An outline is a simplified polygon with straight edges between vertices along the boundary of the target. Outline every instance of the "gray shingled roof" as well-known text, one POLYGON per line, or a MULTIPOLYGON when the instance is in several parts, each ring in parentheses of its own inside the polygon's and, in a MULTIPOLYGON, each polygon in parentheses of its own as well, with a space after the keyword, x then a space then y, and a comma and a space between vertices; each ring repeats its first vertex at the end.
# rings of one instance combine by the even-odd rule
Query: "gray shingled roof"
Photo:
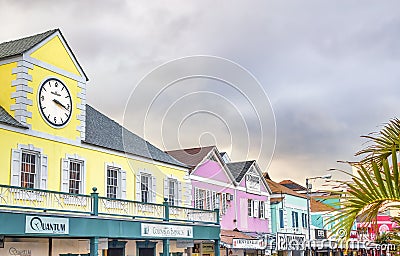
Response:
POLYGON ((0 106, 0 123, 4 124, 9 125, 20 128, 28 128, 28 127, 22 124, 12 117, 4 108, 0 106))
POLYGON ((58 30, 56 29, 52 30, 50 30, 43 33, 11 41, 5 42, 0 44, 0 58, 4 58, 11 57, 22 54, 32 48, 39 43, 52 34, 58 30))
POLYGON ((234 162, 226 163, 227 166, 229 170, 237 182, 240 182, 246 173, 255 161, 256 160, 250 160, 252 161, 234 162))
POLYGON ((119 124, 87 104, 86 106, 86 126, 85 143, 123 152, 129 153, 162 162, 187 168, 187 166, 172 157, 145 140, 123 127, 119 124))

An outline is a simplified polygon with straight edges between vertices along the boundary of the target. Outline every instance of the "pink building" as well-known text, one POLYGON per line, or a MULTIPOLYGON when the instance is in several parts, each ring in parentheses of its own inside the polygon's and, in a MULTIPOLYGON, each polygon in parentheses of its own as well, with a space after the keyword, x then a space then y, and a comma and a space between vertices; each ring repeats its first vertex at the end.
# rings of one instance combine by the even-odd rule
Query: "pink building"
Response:
POLYGON ((192 203, 195 208, 212 210, 216 208, 220 208, 221 226, 221 243, 226 248, 226 255, 244 255, 244 250, 246 255, 252 256, 257 255, 257 250, 263 250, 265 246, 263 242, 264 235, 270 232, 270 206, 269 202, 271 191, 263 178, 261 170, 255 161, 235 162, 231 162, 226 153, 220 153, 215 146, 210 146, 206 147, 175 150, 166 152, 176 159, 190 167, 190 177, 192 185, 193 198, 192 203))

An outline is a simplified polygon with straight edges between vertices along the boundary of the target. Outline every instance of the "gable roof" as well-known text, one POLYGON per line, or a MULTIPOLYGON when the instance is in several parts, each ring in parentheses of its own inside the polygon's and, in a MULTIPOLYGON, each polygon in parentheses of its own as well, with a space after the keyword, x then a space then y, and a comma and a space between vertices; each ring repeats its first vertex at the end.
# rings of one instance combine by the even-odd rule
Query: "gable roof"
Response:
POLYGON ((240 182, 246 173, 253 164, 256 161, 254 160, 249 160, 251 161, 236 162, 232 162, 226 163, 227 166, 233 177, 235 178, 236 182, 240 182))
POLYGON ((59 29, 53 29, 45 32, 30 36, 22 38, 1 43, 0 46, 0 59, 9 58, 21 55, 26 52, 32 49, 43 41, 47 38, 54 34, 58 32, 72 56, 82 73, 85 79, 88 81, 88 78, 84 72, 82 68, 71 49, 67 43, 64 37, 59 29))
POLYGON ((54 29, 42 33, 26 37, 19 39, 1 43, 0 46, 0 58, 6 58, 16 56, 21 54, 29 50, 51 35, 57 31, 58 31, 58 29, 54 29))
POLYGON ((336 209, 333 207, 316 200, 312 198, 310 198, 310 206, 311 212, 321 212, 332 211, 336 209))
POLYGON ((271 190, 274 194, 286 194, 294 196, 303 198, 307 198, 305 195, 301 194, 298 193, 280 184, 275 182, 270 179, 265 178, 265 173, 264 175, 265 181, 266 181, 271 190))
POLYGON ((179 161, 189 166, 192 170, 203 161, 206 156, 213 150, 215 146, 207 146, 205 147, 201 147, 184 149, 170 150, 165 152, 167 153, 179 161))
POLYGON ((15 119, 1 106, 0 107, 0 123, 16 127, 21 128, 27 129, 28 127, 22 124, 15 119))
POLYGON ((284 180, 278 183, 292 190, 297 191, 306 191, 306 188, 303 186, 291 180, 284 180))
POLYGON ((128 153, 166 163, 186 168, 188 167, 156 147, 147 141, 136 135, 105 115, 95 109, 89 105, 86 105, 86 118, 85 143, 94 145, 122 152, 128 153))

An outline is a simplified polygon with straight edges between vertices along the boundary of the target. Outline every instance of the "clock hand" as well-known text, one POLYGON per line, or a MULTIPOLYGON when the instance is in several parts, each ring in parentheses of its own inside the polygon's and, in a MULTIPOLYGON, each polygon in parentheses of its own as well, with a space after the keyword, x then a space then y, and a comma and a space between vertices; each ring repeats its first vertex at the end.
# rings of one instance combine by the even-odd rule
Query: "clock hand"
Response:
POLYGON ((53 99, 53 103, 54 102, 58 105, 65 109, 65 110, 69 111, 63 104, 56 99, 53 99))

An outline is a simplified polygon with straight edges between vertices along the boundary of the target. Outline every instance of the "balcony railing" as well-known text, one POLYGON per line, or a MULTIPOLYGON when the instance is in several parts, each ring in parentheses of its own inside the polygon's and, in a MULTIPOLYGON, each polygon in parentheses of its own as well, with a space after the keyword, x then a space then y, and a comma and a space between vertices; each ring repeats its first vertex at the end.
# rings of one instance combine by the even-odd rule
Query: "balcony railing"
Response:
POLYGON ((115 199, 98 196, 97 189, 93 187, 93 193, 89 195, 73 194, 61 192, 45 190, 23 188, 14 186, 0 185, 0 209, 7 210, 17 209, 30 212, 69 213, 110 217, 114 217, 134 219, 145 219, 162 221, 183 222, 193 222, 219 224, 219 210, 214 211, 174 206, 169 206, 167 201, 161 204, 146 203, 128 200, 115 199))

